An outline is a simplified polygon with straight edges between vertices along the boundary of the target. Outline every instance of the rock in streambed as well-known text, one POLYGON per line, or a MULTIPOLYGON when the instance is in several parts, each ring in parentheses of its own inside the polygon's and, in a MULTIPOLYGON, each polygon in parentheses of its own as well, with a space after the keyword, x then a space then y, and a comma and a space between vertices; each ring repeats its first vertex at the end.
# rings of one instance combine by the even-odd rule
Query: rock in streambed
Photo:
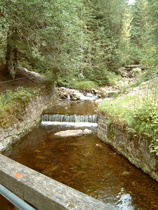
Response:
POLYGON ((92 131, 88 129, 80 130, 82 129, 79 129, 75 130, 69 130, 56 132, 54 135, 56 136, 65 137, 72 136, 76 136, 87 135, 92 133, 92 131))

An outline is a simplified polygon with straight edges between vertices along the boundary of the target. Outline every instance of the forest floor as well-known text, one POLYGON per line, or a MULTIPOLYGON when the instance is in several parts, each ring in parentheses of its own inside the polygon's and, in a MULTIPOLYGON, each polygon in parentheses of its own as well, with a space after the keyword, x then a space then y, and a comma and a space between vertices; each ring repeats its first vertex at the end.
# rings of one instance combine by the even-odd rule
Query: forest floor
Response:
MULTIPOLYGON (((7 90, 13 90, 20 86, 23 87, 36 87, 38 84, 32 80, 30 80, 26 77, 25 77, 20 73, 18 72, 14 81, 8 73, 7 75, 7 71, 5 65, 1 65, 0 68, 0 92, 4 92, 7 90)), ((130 91, 132 95, 133 89, 135 93, 140 91, 140 90, 138 91, 138 88, 131 88, 129 89, 128 87, 133 84, 136 78, 122 77, 123 78, 119 81, 118 81, 116 85, 106 86, 100 87, 99 90, 102 94, 102 97, 105 98, 109 98, 114 96, 120 94, 120 93, 125 94, 130 91)))

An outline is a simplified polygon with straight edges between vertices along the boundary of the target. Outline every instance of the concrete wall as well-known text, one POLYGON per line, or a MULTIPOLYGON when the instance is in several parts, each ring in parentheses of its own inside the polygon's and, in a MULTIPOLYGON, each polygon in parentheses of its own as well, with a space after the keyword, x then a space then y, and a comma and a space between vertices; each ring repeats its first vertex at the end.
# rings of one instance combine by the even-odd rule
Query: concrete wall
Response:
POLYGON ((35 89, 34 91, 34 95, 31 99, 31 101, 22 107, 23 110, 21 115, 18 119, 16 118, 14 123, 11 127, 5 128, 0 127, 0 152, 9 149, 9 146, 16 141, 31 131, 40 121, 42 112, 46 109, 53 104, 54 100, 53 87, 52 89, 48 89, 47 85, 42 85, 41 88, 35 89))
POLYGON ((98 200, 84 194, 52 179, 33 170, 28 168, 27 167, 16 162, 0 154, 0 184, 7 188, 7 189, 11 191, 18 196, 23 200, 31 205, 36 209, 43 210, 62 210, 66 209, 85 210, 112 210, 117 209, 113 205, 104 203, 98 200))
POLYGON ((98 137, 99 138, 106 143, 110 144, 111 145, 120 153, 124 156, 132 163, 139 168, 141 168, 144 172, 148 174, 154 179, 158 182, 158 156, 155 155, 155 153, 150 153, 149 148, 150 142, 151 140, 146 137, 139 137, 135 136, 128 132, 125 125, 118 124, 114 124, 114 123, 108 125, 108 121, 105 115, 106 114, 100 113, 98 117, 98 129, 97 133, 98 137))

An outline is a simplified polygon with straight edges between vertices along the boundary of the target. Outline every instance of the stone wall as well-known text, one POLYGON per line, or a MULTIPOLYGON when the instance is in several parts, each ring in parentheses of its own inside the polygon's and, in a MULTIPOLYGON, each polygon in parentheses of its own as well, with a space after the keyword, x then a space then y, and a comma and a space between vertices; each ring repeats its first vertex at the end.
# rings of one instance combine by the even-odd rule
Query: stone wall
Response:
POLYGON ((128 132, 125 125, 117 123, 109 123, 109 119, 108 121, 107 118, 104 113, 99 113, 98 120, 98 129, 97 133, 98 137, 99 138, 106 143, 110 144, 111 145, 120 153, 124 156, 132 163, 139 168, 141 168, 144 172, 148 174, 154 179, 158 182, 158 155, 157 157, 155 153, 150 153, 149 148, 150 142, 151 140, 146 137, 141 137, 135 136, 131 133, 128 132))
POLYGON ((40 86, 42 87, 34 89, 34 93, 30 101, 31 102, 26 103, 25 107, 23 107, 23 110, 21 116, 17 119, 15 119, 15 121, 11 127, 5 128, 0 127, 0 152, 8 150, 11 144, 15 142, 28 133, 36 126, 38 125, 41 119, 41 115, 43 111, 53 104, 54 98, 53 88, 48 87, 47 83, 40 86))

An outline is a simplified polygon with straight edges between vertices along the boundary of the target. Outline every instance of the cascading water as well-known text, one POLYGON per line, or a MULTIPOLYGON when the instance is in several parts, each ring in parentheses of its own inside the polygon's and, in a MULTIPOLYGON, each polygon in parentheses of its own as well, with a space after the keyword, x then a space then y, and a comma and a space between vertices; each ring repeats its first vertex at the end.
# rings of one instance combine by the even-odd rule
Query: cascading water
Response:
POLYGON ((87 93, 86 95, 79 91, 80 90, 66 88, 64 87, 60 87, 62 88, 58 88, 61 92, 62 90, 65 91, 66 89, 67 93, 67 99, 71 99, 71 95, 74 94, 78 96, 81 101, 88 100, 93 101, 99 98, 98 97, 98 96, 94 94, 90 93, 87 93))
POLYGON ((79 127, 97 127, 97 123, 98 117, 96 114, 92 115, 71 115, 55 114, 45 114, 43 115, 42 116, 42 120, 41 124, 44 125, 64 125, 62 124, 69 125, 73 125, 79 127))
POLYGON ((53 115, 49 114, 46 114, 42 115, 42 121, 46 121, 59 122, 82 122, 97 123, 97 115, 69 115, 55 114, 53 115))

